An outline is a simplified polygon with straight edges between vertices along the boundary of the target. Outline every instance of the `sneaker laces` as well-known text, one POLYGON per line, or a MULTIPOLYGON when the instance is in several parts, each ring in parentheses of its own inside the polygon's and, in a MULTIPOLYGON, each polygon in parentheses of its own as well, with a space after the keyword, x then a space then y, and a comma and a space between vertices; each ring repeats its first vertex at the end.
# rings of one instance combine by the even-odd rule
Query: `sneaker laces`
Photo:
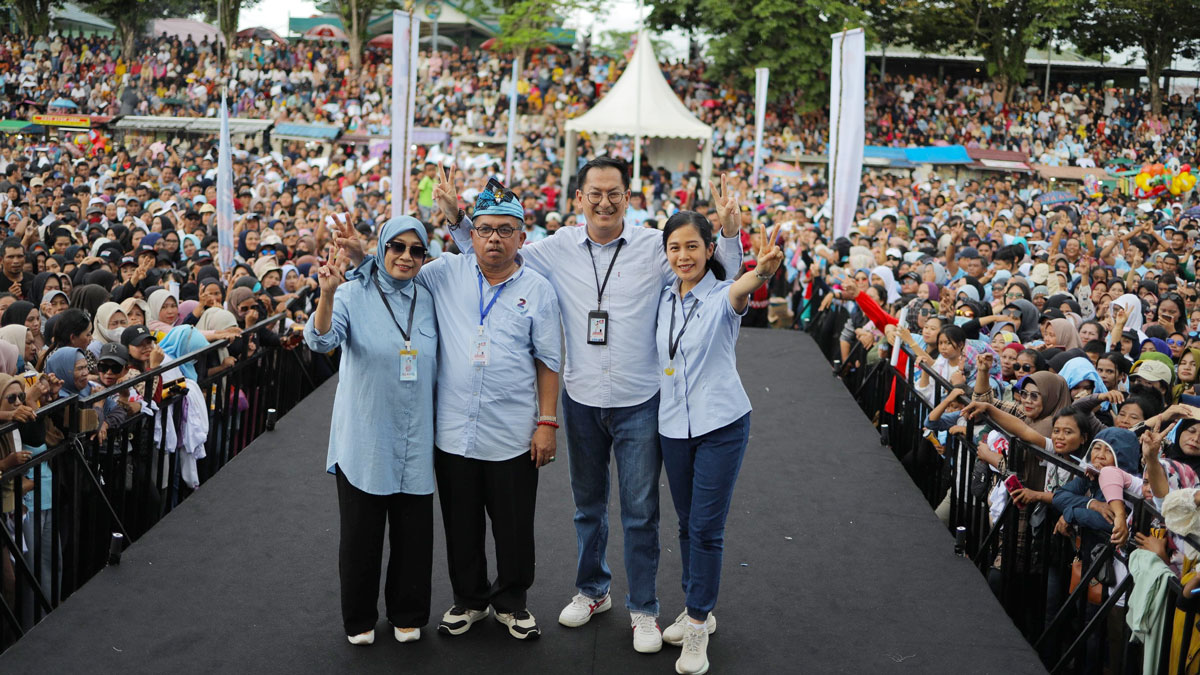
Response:
POLYGON ((706 635, 706 631, 697 629, 690 626, 686 626, 685 634, 682 649, 685 653, 696 655, 701 654, 703 639, 706 635))
POLYGON ((647 634, 657 634, 658 632, 656 617, 646 614, 634 614, 631 618, 632 624, 636 632, 647 634))
POLYGON ((585 595, 581 594, 576 594, 572 600, 572 605, 585 610, 590 611, 594 602, 592 599, 585 595))

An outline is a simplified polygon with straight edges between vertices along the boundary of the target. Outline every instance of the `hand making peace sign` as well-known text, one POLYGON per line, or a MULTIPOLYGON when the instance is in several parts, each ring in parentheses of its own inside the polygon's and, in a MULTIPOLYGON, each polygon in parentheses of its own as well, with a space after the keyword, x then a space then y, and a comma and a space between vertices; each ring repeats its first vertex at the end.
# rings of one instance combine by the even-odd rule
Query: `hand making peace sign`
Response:
POLYGON ((713 198, 713 202, 717 210, 723 233, 727 237, 734 236, 740 228, 739 203, 735 192, 729 188, 727 175, 722 173, 720 190, 710 179, 709 185, 713 198))
POLYGON ((438 163, 438 181, 433 190, 433 196, 444 218, 451 224, 456 224, 458 220, 458 211, 459 199, 455 187, 455 169, 453 164, 450 165, 448 172, 438 163))

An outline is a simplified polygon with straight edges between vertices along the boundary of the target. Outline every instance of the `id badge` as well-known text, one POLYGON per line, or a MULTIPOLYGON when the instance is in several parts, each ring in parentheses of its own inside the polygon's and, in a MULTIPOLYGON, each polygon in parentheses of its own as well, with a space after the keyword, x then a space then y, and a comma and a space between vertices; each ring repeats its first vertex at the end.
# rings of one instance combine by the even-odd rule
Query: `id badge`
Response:
POLYGON ((587 343, 590 345, 607 345, 607 320, 608 316, 606 311, 597 310, 589 312, 588 317, 588 322, 587 343))
POLYGON ((487 337, 481 335, 475 337, 472 344, 471 355, 471 366, 484 367, 488 365, 489 361, 489 342, 487 337))
POLYGON ((417 363, 416 359, 418 351, 410 349, 400 350, 401 370, 400 381, 416 381, 418 378, 417 363))

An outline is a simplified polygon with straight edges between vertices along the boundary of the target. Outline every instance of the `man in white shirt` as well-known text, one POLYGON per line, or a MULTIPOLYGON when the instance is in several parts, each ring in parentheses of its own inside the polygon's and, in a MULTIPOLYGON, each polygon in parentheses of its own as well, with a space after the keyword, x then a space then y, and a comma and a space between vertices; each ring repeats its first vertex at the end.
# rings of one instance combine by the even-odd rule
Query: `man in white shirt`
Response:
MULTIPOLYGON (((520 251, 527 267, 547 278, 557 294, 566 342, 565 388, 563 402, 578 543, 576 595, 560 614, 559 623, 572 628, 586 624, 593 614, 610 610, 611 573, 606 560, 608 534, 609 462, 611 455, 617 464, 626 571, 629 587, 625 605, 630 612, 635 650, 648 654, 661 650, 662 638, 656 620, 659 610, 655 584, 659 558, 659 482, 661 459, 658 431, 659 369, 654 348, 659 294, 675 277, 666 260, 660 231, 629 226, 623 221, 630 196, 630 167, 622 160, 602 156, 585 164, 578 173, 577 208, 586 218, 586 227, 560 229, 556 235, 524 246, 520 251)), ((470 219, 459 211, 452 173, 434 189, 435 200, 452 227, 452 234, 461 251, 471 252, 470 219)), ((740 240, 736 231, 723 233, 715 253, 727 270, 741 267, 740 240)))

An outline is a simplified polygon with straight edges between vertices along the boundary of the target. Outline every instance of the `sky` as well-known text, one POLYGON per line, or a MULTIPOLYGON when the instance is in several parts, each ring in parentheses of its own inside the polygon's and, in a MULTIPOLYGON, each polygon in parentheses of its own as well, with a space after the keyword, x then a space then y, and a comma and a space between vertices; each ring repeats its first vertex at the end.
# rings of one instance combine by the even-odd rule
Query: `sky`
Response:
MULTIPOLYGON (((262 0, 257 6, 242 11, 239 18, 239 29, 262 26, 286 36, 289 17, 306 17, 320 14, 311 0, 262 0)), ((606 0, 604 16, 600 17, 587 12, 577 12, 567 19, 564 26, 582 32, 593 28, 598 33, 606 29, 633 30, 639 26, 639 12, 647 12, 644 8, 639 11, 639 3, 634 0, 606 0)), ((676 49, 677 53, 662 55, 666 57, 681 57, 686 51, 687 40, 685 36, 671 32, 662 37, 676 49)))

